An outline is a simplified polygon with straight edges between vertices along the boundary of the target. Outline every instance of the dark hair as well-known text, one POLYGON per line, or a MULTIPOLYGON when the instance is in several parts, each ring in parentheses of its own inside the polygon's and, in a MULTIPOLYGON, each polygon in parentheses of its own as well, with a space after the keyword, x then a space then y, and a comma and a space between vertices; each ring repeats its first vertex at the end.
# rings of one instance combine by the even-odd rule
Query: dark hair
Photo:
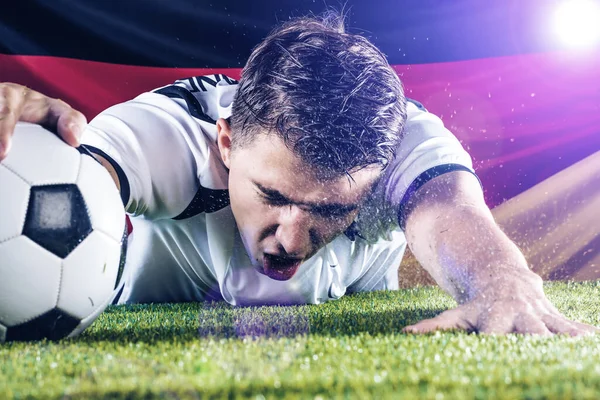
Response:
POLYGON ((231 120, 233 149, 249 143, 259 133, 278 134, 286 145, 305 162, 327 176, 340 176, 374 164, 385 167, 393 157, 401 139, 406 117, 406 103, 401 82, 381 52, 363 36, 344 32, 343 16, 330 12, 321 17, 306 17, 295 19, 283 24, 270 33, 253 51, 243 71, 233 103, 231 120))

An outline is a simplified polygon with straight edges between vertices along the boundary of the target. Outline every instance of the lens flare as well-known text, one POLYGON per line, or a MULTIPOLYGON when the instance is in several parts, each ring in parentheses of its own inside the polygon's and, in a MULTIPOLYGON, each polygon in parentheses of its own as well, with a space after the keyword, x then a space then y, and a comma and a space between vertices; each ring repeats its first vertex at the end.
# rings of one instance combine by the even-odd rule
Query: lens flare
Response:
POLYGON ((556 10, 554 16, 554 24, 558 38, 564 45, 575 48, 590 48, 597 47, 600 43, 600 3, 596 0, 564 0, 556 10))

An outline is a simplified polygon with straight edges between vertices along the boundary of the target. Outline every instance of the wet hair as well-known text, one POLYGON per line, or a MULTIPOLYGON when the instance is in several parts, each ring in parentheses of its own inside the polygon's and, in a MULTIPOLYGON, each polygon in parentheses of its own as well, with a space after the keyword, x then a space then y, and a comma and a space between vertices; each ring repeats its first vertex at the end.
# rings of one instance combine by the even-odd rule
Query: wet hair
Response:
POLYGON ((332 177, 339 177, 373 165, 385 168, 394 156, 401 138, 406 117, 406 101, 401 82, 380 50, 362 36, 345 32, 342 16, 333 11, 320 16, 302 17, 286 22, 271 32, 252 52, 243 70, 232 108, 231 124, 233 149, 249 144, 257 134, 275 134, 282 138, 286 146, 315 170, 332 177))

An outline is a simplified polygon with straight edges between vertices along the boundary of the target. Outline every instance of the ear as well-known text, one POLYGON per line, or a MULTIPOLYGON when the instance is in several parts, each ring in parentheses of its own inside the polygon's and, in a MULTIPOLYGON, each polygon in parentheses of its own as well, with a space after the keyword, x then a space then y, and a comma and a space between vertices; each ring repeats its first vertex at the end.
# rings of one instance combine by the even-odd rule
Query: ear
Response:
POLYGON ((223 162, 228 169, 230 168, 231 156, 231 130, 230 126, 226 120, 222 118, 219 118, 216 123, 217 131, 217 142, 219 149, 221 158, 223 162))

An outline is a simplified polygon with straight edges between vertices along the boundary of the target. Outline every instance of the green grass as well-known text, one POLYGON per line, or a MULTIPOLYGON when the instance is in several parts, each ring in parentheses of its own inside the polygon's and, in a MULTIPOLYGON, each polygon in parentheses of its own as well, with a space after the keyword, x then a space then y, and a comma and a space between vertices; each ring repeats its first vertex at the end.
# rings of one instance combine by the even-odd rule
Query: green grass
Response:
MULTIPOLYGON (((556 398, 600 398, 600 336, 573 338, 558 336, 547 338, 517 335, 487 336, 459 333, 438 333, 426 336, 405 335, 398 332, 402 327, 456 305, 451 299, 436 288, 422 288, 393 292, 379 292, 348 296, 339 301, 319 306, 243 308, 233 308, 221 303, 111 307, 79 338, 59 342, 15 343, 0 345, 0 398, 37 398, 41 399, 100 398, 255 398, 387 398, 556 398)), ((546 292, 555 305, 569 317, 600 326, 600 282, 579 284, 552 283, 546 285, 546 292)))

